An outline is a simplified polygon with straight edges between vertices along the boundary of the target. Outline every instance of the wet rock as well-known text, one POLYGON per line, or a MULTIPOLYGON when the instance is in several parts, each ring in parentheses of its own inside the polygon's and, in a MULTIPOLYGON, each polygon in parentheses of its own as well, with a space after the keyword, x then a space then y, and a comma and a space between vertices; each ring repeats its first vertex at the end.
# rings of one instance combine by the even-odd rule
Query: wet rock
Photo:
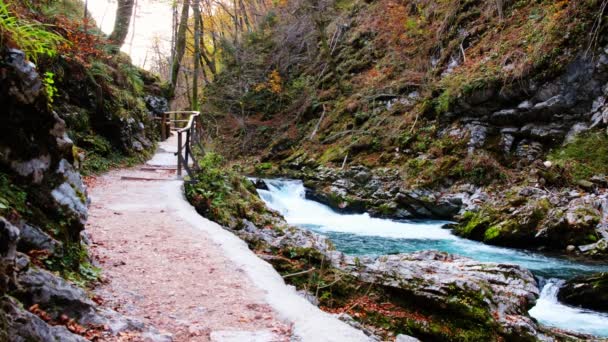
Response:
POLYGON ((256 189, 265 190, 269 190, 268 186, 264 180, 259 178, 253 181, 253 183, 256 189))
POLYGON ((46 233, 36 226, 25 224, 20 228, 20 237, 18 246, 19 250, 27 252, 31 250, 45 250, 53 254, 62 249, 62 243, 54 239, 46 233))
POLYGON ((0 298, 0 320, 6 320, 6 332, 7 341, 16 342, 41 341, 82 342, 88 341, 85 338, 71 333, 65 326, 51 326, 35 315, 24 310, 14 299, 7 297, 0 298))
POLYGON ((567 304, 588 309, 605 312, 608 312, 608 273, 599 273, 594 275, 576 277, 567 281, 559 291, 558 294, 558 299, 567 304))

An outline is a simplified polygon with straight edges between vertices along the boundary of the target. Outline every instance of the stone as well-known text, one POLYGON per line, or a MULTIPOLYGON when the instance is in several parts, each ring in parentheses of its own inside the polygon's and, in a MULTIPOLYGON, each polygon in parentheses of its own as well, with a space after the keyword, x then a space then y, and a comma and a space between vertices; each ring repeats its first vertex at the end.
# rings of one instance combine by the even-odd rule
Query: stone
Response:
POLYGON ((512 124, 514 123, 518 120, 519 116, 519 112, 515 109, 506 109, 494 113, 490 115, 490 120, 493 124, 502 125, 512 124))
POLYGON ((144 147, 141 142, 137 141, 134 141, 132 145, 134 150, 138 152, 141 152, 145 150, 144 147))
POLYGON ((91 301, 83 290, 69 283, 62 278, 42 269, 34 268, 30 268, 17 276, 20 286, 16 296, 27 306, 38 304, 45 310, 55 318, 62 314, 66 314, 70 317, 81 318, 92 314, 96 305, 91 301))
POLYGON ((62 243, 54 239, 46 233, 39 228, 35 226, 27 224, 24 224, 20 230, 20 237, 18 246, 21 251, 27 252, 31 250, 45 250, 53 254, 58 251, 62 248, 62 243))
POLYGON ((353 317, 348 314, 344 313, 340 313, 342 314, 333 314, 333 317, 334 316, 343 322, 355 328, 356 329, 360 330, 368 337, 370 342, 375 341, 381 341, 380 337, 376 336, 371 330, 364 327, 360 322, 356 321, 353 317))
POLYGON ((30 258, 26 254, 20 253, 18 251, 15 261, 15 271, 18 272, 22 272, 28 268, 30 263, 30 258))
POLYGON ((476 149, 483 147, 487 138, 488 133, 488 129, 486 126, 478 124, 470 124, 466 126, 470 133, 470 136, 468 146, 468 150, 470 154, 476 149))
POLYGON ((405 295, 419 299, 419 301, 444 307, 444 310, 452 310, 467 319, 475 319, 476 315, 469 310, 473 306, 486 312, 487 317, 493 317, 505 328, 505 334, 517 336, 520 334, 532 336, 536 335, 537 326, 527 314, 528 310, 535 304, 539 294, 538 286, 531 272, 517 265, 483 263, 468 258, 437 251, 423 251, 414 253, 383 256, 375 258, 354 258, 347 255, 342 265, 338 264, 333 266, 352 272, 362 281, 405 290, 405 295))
POLYGON ((144 99, 147 108, 151 114, 158 116, 162 115, 165 112, 169 110, 169 104, 166 98, 158 96, 148 95, 144 97, 144 99))
POLYGON ((590 128, 587 124, 583 123, 578 123, 573 125, 566 135, 565 142, 567 143, 571 142, 580 134, 586 131, 590 128))
POLYGON ((51 195, 57 203, 66 207, 72 211, 80 221, 83 225, 86 221, 88 216, 88 211, 87 207, 86 198, 82 198, 86 195, 77 193, 72 185, 66 181, 52 191, 51 195))
POLYGON ((523 110, 528 110, 534 107, 533 103, 531 101, 527 101, 527 100, 519 104, 517 108, 523 110))
POLYGON ((19 229, 6 220, 2 217, 0 217, 0 293, 4 293, 8 289, 9 285, 15 282, 14 277, 15 261, 17 250, 17 243, 19 236, 19 229))
POLYGON ((604 312, 608 312, 608 273, 604 272, 591 275, 576 277, 566 281, 564 285, 560 289, 558 293, 558 299, 567 304, 592 310, 604 312))
POLYGON ((543 164, 546 168, 551 168, 553 165, 554 164, 550 161, 544 161, 543 164))
MULTIPOLYGON (((72 333, 64 326, 51 326, 35 315, 25 310, 13 299, 9 297, 4 297, 0 299, 0 320, 6 319, 7 326, 6 333, 9 341, 14 342, 43 341, 80 342, 86 342, 86 339, 72 333), (2 317, 3 313, 7 316, 2 317)), ((0 338, 3 336, 0 331, 0 338)))
POLYGON ((396 336, 395 341, 396 342, 420 342, 420 340, 414 337, 406 335, 400 334, 396 336))
POLYGON ((33 183, 40 184, 44 178, 44 174, 50 165, 51 159, 50 155, 42 155, 42 156, 26 161, 11 161, 11 168, 21 176, 26 177, 32 176, 33 183))
POLYGON ((9 90, 10 95, 14 96, 21 102, 25 104, 32 104, 40 94, 42 89, 42 83, 36 69, 36 65, 26 60, 25 52, 15 49, 9 49, 8 52, 7 57, 4 62, 8 65, 13 67, 14 72, 17 74, 19 84, 12 84, 9 90))
POLYGON ((553 112, 557 112, 565 108, 566 102, 563 96, 561 95, 557 95, 550 98, 543 102, 538 103, 534 105, 533 110, 538 111, 553 112))
POLYGON ((576 184, 585 189, 593 189, 594 185, 592 182, 585 180, 578 180, 576 183, 576 184))

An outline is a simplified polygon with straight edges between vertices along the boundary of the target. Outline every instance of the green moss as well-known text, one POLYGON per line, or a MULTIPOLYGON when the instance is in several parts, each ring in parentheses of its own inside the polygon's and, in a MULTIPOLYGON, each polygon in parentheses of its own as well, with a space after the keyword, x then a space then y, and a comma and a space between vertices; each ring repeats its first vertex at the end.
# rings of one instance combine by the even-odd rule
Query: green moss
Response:
POLYGON ((459 236, 474 238, 474 236, 483 235, 488 226, 495 220, 488 211, 481 210, 483 211, 475 212, 468 211, 464 213, 459 224, 453 229, 459 236))
POLYGON ((255 165, 255 170, 257 174, 265 174, 267 171, 272 169, 273 168, 273 164, 269 162, 263 162, 265 163, 260 163, 255 165))
POLYGON ((549 155, 549 159, 559 166, 563 167, 574 181, 589 179, 592 175, 608 175, 608 136, 604 130, 592 132, 584 133, 575 138, 573 141, 564 146, 554 149, 549 155))
POLYGON ((484 241, 488 241, 492 240, 496 238, 500 235, 501 231, 500 227, 496 226, 491 226, 485 231, 484 236, 484 241))

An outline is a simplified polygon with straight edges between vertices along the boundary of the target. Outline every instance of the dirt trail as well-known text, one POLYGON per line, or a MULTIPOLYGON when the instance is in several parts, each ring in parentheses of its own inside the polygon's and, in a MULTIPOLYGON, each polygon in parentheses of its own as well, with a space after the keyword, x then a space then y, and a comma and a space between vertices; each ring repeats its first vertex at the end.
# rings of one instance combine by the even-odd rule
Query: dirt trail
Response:
MULTIPOLYGON (((181 181, 175 179, 175 171, 166 169, 176 162, 173 154, 174 138, 162 144, 158 152, 145 166, 162 166, 156 170, 137 168, 117 170, 98 177, 89 191, 92 201, 87 229, 91 233, 93 254, 99 261, 107 281, 95 291, 109 307, 115 308, 120 312, 155 326, 174 341, 287 341, 291 340, 340 341, 365 341, 361 333, 320 311, 296 295, 294 291, 286 286, 270 266, 255 257, 240 240, 222 229, 216 224, 198 216, 181 195, 181 181), (122 177, 150 178, 156 180, 135 180, 122 177)), ((116 340, 130 340, 131 336, 119 336, 116 340)))

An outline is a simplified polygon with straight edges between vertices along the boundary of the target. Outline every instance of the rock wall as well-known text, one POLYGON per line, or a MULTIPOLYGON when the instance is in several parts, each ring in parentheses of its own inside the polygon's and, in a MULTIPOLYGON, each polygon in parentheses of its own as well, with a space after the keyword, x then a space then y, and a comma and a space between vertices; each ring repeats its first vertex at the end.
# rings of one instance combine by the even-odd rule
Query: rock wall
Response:
MULTIPOLYGON (((3 188, 0 193, 0 281, 0 340, 17 341, 86 341, 82 335, 102 337, 126 330, 149 330, 153 335, 158 333, 139 322, 123 317, 115 312, 101 307, 89 298, 86 291, 43 268, 49 266, 45 261, 52 260, 55 272, 77 271, 86 256, 86 248, 81 238, 87 218, 89 199, 82 177, 74 165, 79 161, 65 121, 51 107, 36 68, 19 49, 0 50, 0 128, 0 174, 3 188)), ((143 135, 125 135, 131 141, 130 146, 142 140, 143 135)))
POLYGON ((459 99, 450 112, 439 118, 444 123, 458 122, 465 130, 456 131, 449 129, 443 130, 443 135, 456 136, 468 131, 469 135, 469 152, 482 148, 495 148, 506 155, 518 158, 521 165, 526 165, 542 157, 549 148, 560 144, 565 140, 570 140, 576 135, 591 128, 605 127, 608 122, 608 108, 606 104, 608 93, 608 47, 594 51, 588 51, 583 53, 565 68, 565 72, 552 80, 541 82, 531 78, 510 86, 486 87, 459 99))

